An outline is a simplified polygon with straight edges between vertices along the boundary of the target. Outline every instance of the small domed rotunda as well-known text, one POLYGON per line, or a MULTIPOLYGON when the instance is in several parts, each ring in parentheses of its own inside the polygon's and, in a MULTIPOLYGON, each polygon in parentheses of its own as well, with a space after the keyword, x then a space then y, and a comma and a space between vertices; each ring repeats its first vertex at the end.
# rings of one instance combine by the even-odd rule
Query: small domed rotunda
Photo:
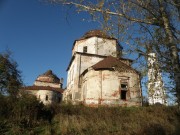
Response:
POLYGON ((39 75, 35 81, 33 86, 22 87, 21 90, 29 94, 35 95, 38 99, 46 105, 48 104, 55 103, 59 103, 61 101, 62 97, 63 90, 62 87, 63 83, 63 79, 62 78, 60 79, 51 71, 53 70, 48 70, 48 71, 41 75, 39 75))

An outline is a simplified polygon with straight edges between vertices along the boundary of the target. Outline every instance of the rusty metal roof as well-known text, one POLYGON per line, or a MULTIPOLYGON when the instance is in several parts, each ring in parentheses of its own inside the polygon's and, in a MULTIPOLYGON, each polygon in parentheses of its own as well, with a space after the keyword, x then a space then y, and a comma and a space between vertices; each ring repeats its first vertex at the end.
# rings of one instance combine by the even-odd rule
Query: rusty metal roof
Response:
POLYGON ((49 70, 47 71, 43 74, 38 76, 36 80, 37 81, 43 82, 54 83, 58 83, 59 84, 60 83, 60 79, 51 71, 53 70, 49 70))
POLYGON ((130 66, 129 66, 126 64, 122 62, 121 63, 121 58, 117 58, 110 56, 107 57, 103 60, 92 66, 92 68, 96 70, 109 69, 114 69, 120 72, 133 72, 138 73, 138 71, 137 71, 130 66))
POLYGON ((84 39, 92 37, 98 37, 110 39, 116 39, 106 34, 104 31, 100 30, 91 30, 87 32, 79 39, 84 39))
POLYGON ((63 93, 64 90, 60 88, 56 88, 48 86, 27 86, 25 87, 21 87, 20 90, 47 90, 54 91, 58 92, 63 93))
POLYGON ((93 37, 97 37, 107 39, 116 40, 116 42, 120 45, 121 49, 123 47, 118 43, 117 39, 111 36, 110 36, 104 32, 105 31, 94 29, 96 30, 91 30, 85 33, 81 38, 77 39, 74 41, 72 49, 73 49, 76 43, 76 41, 87 39, 93 37))

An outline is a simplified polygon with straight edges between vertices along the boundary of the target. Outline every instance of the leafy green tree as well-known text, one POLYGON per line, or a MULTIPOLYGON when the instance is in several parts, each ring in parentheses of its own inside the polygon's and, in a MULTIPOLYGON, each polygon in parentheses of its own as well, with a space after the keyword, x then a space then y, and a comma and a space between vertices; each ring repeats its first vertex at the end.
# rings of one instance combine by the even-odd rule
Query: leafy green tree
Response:
POLYGON ((6 52, 7 53, 0 54, 0 92, 3 94, 10 94, 12 96, 16 96, 18 92, 19 87, 22 85, 21 75, 19 70, 17 68, 18 66, 16 62, 11 58, 10 53, 6 52))

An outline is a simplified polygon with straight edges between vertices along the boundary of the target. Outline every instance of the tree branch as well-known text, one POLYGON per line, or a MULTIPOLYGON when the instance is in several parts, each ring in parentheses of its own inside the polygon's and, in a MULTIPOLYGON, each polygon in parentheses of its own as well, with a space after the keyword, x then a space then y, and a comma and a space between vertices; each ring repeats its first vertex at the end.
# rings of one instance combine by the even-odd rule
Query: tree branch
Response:
POLYGON ((128 16, 124 13, 120 13, 111 11, 107 9, 105 10, 101 9, 103 8, 92 7, 77 3, 73 2, 63 2, 63 4, 68 5, 74 5, 78 7, 82 8, 87 11, 99 12, 108 14, 110 15, 122 17, 130 21, 137 22, 137 23, 141 23, 153 25, 157 25, 157 23, 155 23, 153 19, 153 21, 148 20, 144 20, 135 18, 128 16))

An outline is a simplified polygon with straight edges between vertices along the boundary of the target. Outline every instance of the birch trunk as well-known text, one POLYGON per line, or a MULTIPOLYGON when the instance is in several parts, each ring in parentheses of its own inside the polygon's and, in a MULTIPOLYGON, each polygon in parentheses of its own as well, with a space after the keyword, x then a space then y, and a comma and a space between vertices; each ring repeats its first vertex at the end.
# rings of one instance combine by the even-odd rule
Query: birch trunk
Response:
POLYGON ((165 33, 169 42, 168 45, 170 51, 171 59, 171 63, 173 67, 172 66, 173 71, 173 75, 176 87, 174 88, 176 88, 177 98, 179 109, 180 107, 180 71, 179 62, 178 49, 176 44, 175 43, 173 33, 171 29, 170 22, 167 14, 165 10, 163 5, 162 0, 159 0, 161 15, 162 13, 163 28, 164 26, 165 33))

